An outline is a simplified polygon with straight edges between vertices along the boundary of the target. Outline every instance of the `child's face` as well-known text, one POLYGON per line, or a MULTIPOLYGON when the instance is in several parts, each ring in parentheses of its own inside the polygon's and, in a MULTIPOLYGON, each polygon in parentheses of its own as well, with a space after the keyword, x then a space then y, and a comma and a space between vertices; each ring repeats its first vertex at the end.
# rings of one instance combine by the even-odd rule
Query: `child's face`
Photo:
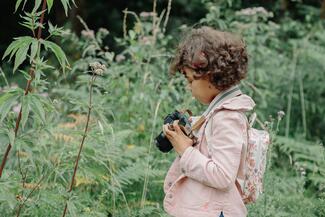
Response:
POLYGON ((220 91, 218 91, 210 81, 206 79, 194 79, 194 75, 197 73, 192 69, 191 68, 184 66, 181 72, 184 75, 188 82, 188 87, 191 91, 192 92, 192 96, 196 98, 197 100, 203 104, 204 104, 208 105, 220 91))

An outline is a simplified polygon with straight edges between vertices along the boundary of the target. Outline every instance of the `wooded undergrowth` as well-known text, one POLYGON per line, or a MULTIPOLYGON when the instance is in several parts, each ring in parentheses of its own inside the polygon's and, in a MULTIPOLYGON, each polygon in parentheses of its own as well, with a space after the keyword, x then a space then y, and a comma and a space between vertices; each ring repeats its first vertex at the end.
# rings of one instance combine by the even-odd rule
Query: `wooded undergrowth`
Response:
MULTIPOLYGON (((53 4, 61 4, 66 14, 76 3, 72 0, 36 0, 32 11, 26 11, 23 6, 26 1, 16 0, 16 15, 20 14, 22 27, 31 30, 29 35, 14 38, 3 56, 3 61, 8 60, 10 64, 1 70, 0 109, 0 154, 1 158, 0 187, 0 216, 133 216, 167 216, 162 207, 164 177, 175 155, 161 153, 155 147, 153 139, 161 130, 163 117, 176 109, 190 108, 194 114, 200 114, 204 108, 196 102, 185 88, 185 81, 181 75, 171 77, 168 73, 169 63, 174 51, 174 46, 180 38, 191 26, 182 25, 171 34, 165 32, 173 5, 171 0, 167 1, 165 10, 158 11, 154 0, 152 12, 137 13, 124 9, 123 37, 114 39, 116 44, 124 49, 117 54, 104 44, 104 39, 111 36, 108 29, 91 30, 80 16, 79 19, 84 28, 80 34, 52 24, 46 17, 51 11, 53 4), (6 79, 13 72, 24 78, 24 86, 16 85, 14 79, 6 79), (128 19, 135 21, 129 26, 128 19)), ((297 3, 304 12, 298 20, 288 14, 277 20, 277 12, 258 7, 243 8, 243 2, 231 0, 225 1, 202 0, 202 4, 209 13, 194 26, 207 25, 241 34, 246 42, 250 58, 248 78, 241 83, 241 89, 255 100, 257 105, 254 111, 263 125, 277 131, 277 135, 273 136, 267 172, 265 178, 265 190, 257 203, 248 206, 249 216, 255 217, 268 216, 325 216, 325 153, 323 144, 325 132, 325 37, 324 20, 320 19, 321 9, 306 6, 302 3, 297 3), (279 111, 284 111, 285 115, 280 125, 276 125, 279 111)))

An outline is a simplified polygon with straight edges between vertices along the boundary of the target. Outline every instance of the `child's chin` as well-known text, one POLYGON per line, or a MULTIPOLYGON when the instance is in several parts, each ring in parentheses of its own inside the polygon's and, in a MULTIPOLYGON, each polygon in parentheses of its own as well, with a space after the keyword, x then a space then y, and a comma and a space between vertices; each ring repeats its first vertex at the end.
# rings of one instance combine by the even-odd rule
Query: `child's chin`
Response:
POLYGON ((211 103, 206 101, 205 101, 201 99, 194 96, 192 97, 194 98, 202 104, 204 105, 208 105, 211 103))

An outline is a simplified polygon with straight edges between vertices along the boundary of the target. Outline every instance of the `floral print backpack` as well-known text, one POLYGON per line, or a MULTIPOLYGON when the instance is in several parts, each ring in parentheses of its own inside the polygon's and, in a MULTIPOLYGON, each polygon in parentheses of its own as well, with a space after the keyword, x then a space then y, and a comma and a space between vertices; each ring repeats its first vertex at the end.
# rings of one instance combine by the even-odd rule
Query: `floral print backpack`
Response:
POLYGON ((240 192, 243 200, 245 204, 251 203, 256 201, 259 195, 263 190, 263 177, 265 172, 267 160, 267 150, 270 143, 270 137, 268 131, 264 130, 259 130, 252 127, 256 117, 255 112, 252 116, 250 123, 248 123, 248 140, 246 156, 245 163, 245 174, 244 181, 242 186, 238 185, 238 181, 236 181, 236 185, 240 192))

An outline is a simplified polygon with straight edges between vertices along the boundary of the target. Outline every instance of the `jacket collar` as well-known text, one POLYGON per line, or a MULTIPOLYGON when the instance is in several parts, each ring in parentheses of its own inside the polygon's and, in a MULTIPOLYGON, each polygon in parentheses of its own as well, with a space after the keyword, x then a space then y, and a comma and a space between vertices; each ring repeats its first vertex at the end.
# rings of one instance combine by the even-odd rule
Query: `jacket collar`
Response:
POLYGON ((234 110, 242 111, 243 112, 252 110, 254 108, 255 104, 251 97, 242 93, 237 85, 236 85, 218 94, 212 101, 209 105, 205 112, 202 114, 206 117, 210 115, 212 113, 217 110, 223 109, 234 110))

